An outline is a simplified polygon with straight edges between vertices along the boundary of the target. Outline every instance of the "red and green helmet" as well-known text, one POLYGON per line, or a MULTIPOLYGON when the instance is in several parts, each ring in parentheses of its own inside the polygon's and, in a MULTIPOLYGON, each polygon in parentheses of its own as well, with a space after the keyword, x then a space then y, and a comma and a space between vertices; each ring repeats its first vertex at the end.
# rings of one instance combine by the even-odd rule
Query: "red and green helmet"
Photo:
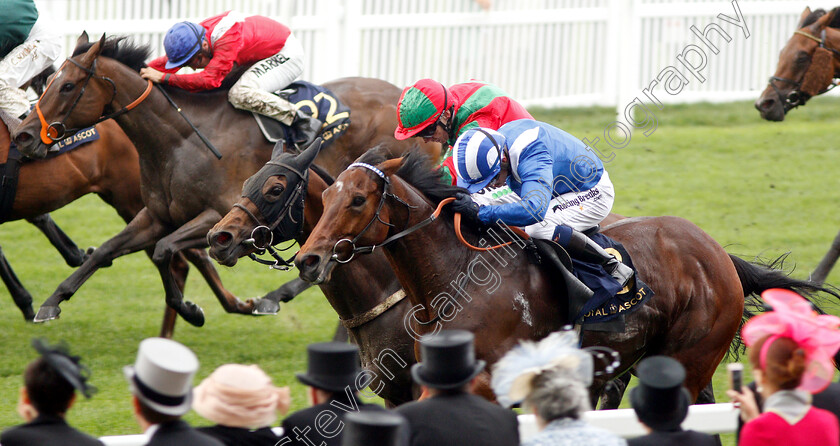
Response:
POLYGON ((421 79, 411 86, 404 88, 397 107, 397 119, 398 125, 394 135, 397 140, 403 140, 412 137, 430 125, 436 122, 444 110, 452 104, 451 95, 446 87, 439 82, 431 79, 421 79))

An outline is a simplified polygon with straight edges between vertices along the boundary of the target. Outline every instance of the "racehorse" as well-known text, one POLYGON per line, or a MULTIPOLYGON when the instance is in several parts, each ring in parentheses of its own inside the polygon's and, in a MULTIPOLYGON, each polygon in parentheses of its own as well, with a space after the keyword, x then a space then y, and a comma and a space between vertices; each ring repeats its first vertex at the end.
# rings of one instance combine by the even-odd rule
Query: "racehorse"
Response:
POLYGON ((783 121, 787 113, 794 108, 805 104, 812 97, 829 91, 835 85, 833 79, 840 77, 840 20, 839 7, 827 12, 821 9, 813 11, 805 7, 796 30, 781 51, 775 74, 769 79, 769 84, 755 103, 756 108, 764 119, 771 121, 783 121))
MULTIPOLYGON (((476 356, 488 361, 488 368, 520 339, 538 339, 560 328, 568 319, 564 286, 540 267, 526 260, 525 243, 513 238, 502 249, 478 253, 464 243, 486 248, 490 241, 505 237, 502 227, 484 231, 483 236, 474 228, 464 228, 463 242, 456 236, 454 219, 440 206, 462 189, 440 184, 439 175, 428 169, 422 156, 410 155, 404 160, 390 160, 372 167, 378 160, 362 158, 365 165, 353 164, 324 192, 324 214, 299 252, 295 262, 303 279, 318 283, 329 282, 337 261, 348 261, 379 246, 384 251, 414 307, 406 316, 406 328, 414 338, 445 329, 463 328, 474 332, 476 356)), ((607 346, 619 352, 622 361, 616 373, 622 374, 640 359, 649 355, 669 355, 680 361, 686 367, 686 386, 695 400, 728 350, 740 324, 746 294, 777 286, 809 291, 817 288, 807 282, 791 279, 777 271, 765 270, 735 257, 730 257, 718 243, 691 222, 675 217, 646 217, 624 219, 604 229, 605 234, 624 244, 640 275, 657 294, 646 303, 625 317, 626 329, 623 333, 583 331, 583 346, 607 346)), ((492 399, 488 371, 480 375, 479 392, 492 399)), ((596 376, 591 395, 600 395, 610 375, 596 376)))
MULTIPOLYGON (((330 283, 320 285, 323 293, 339 317, 353 342, 359 345, 363 367, 373 372, 370 388, 391 405, 398 405, 413 399, 410 367, 414 362, 413 339, 407 336, 402 325, 403 317, 410 307, 403 291, 386 258, 381 253, 376 252, 358 261, 337 267, 330 283)), ((298 156, 285 153, 275 157, 246 182, 243 188, 243 196, 207 235, 211 256, 223 265, 234 266, 239 258, 258 251, 257 247, 266 242, 268 236, 275 243, 295 240, 302 245, 322 215, 321 194, 334 180, 312 163, 317 147, 312 147, 298 156), (272 226, 276 227, 270 236, 259 231, 272 226)))
MULTIPOLYGON (((179 108, 172 107, 167 97, 138 74, 149 54, 149 48, 116 38, 100 40, 91 45, 83 33, 73 57, 63 64, 38 102, 37 109, 16 130, 14 139, 22 153, 32 157, 43 157, 58 135, 113 117, 136 147, 139 155, 144 207, 126 228, 95 251, 41 306, 35 320, 44 321, 56 318, 60 312, 59 304, 72 296, 95 271, 115 258, 142 249, 154 247, 153 259, 163 280, 167 304, 192 325, 204 325, 204 312, 194 303, 185 301, 169 270, 173 254, 184 249, 206 247, 206 234, 238 198, 242 182, 270 159, 273 145, 265 141, 251 114, 235 109, 228 102, 226 89, 194 94, 176 89, 166 90, 179 108), (204 137, 215 145, 224 158, 218 161, 205 146, 204 137), (204 138, 195 138, 196 133, 179 112, 181 108, 204 138)), ((364 150, 369 142, 383 142, 398 156, 416 144, 396 141, 392 135, 397 122, 395 109, 400 90, 391 84, 376 79, 348 78, 325 84, 351 111, 351 123, 345 134, 326 150, 344 154, 352 159, 364 150)), ((440 146, 428 144, 422 147, 430 154, 439 156, 440 146)), ((252 311, 252 301, 245 304, 252 311)))

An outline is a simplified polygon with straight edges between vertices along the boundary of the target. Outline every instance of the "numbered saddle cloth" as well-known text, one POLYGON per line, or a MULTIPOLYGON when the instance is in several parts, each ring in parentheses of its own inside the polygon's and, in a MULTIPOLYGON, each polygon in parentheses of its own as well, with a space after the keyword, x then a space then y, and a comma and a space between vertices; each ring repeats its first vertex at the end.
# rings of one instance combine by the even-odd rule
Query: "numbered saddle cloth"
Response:
MULTIPOLYGON (((292 102, 299 109, 311 115, 323 123, 320 136, 324 139, 322 147, 329 145, 338 137, 346 131, 350 124, 350 109, 345 105, 327 88, 304 81, 298 81, 291 84, 284 90, 274 93, 292 102)), ((298 141, 300 135, 293 134, 294 130, 271 118, 253 113, 265 137, 274 144, 280 141, 298 141)))

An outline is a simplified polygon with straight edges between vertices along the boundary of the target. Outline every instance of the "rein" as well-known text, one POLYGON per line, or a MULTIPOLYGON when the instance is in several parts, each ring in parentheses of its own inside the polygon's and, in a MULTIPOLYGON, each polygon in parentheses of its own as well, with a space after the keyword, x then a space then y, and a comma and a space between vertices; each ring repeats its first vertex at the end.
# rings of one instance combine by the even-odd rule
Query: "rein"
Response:
MULTIPOLYGON (((768 83, 776 93, 786 113, 792 109, 804 104, 812 95, 800 90, 804 81, 811 67, 810 64, 799 81, 775 76, 770 77, 768 83), (774 84, 774 81, 786 83, 794 86, 793 90, 788 93, 786 97, 782 94, 781 90, 774 84)), ((813 35, 800 30, 794 31, 794 35, 800 35, 817 42, 822 49, 831 52, 833 57, 840 58, 840 51, 826 46, 826 32, 824 28, 821 33, 821 37, 817 37, 813 35)), ((825 93, 829 91, 839 84, 833 80, 826 88, 816 93, 818 95, 825 93)))
MULTIPOLYGON (((51 79, 35 106, 41 125, 41 130, 40 134, 41 140, 44 144, 50 145, 82 130, 82 128, 77 128, 67 129, 65 125, 66 120, 78 104, 85 92, 87 86, 92 78, 100 79, 110 84, 112 88, 112 95, 108 103, 113 101, 117 93, 116 85, 112 79, 95 74, 97 59, 94 59, 91 68, 84 67, 78 62, 71 58, 68 58, 58 71, 60 72, 69 61, 88 74, 78 96, 74 100, 70 108, 61 122, 47 123, 42 111, 40 107, 40 103, 44 96, 58 76, 51 79)), ((153 83, 148 81, 146 88, 140 96, 129 104, 118 110, 112 113, 99 117, 92 125, 123 115, 136 107, 148 97, 152 89, 153 83)))

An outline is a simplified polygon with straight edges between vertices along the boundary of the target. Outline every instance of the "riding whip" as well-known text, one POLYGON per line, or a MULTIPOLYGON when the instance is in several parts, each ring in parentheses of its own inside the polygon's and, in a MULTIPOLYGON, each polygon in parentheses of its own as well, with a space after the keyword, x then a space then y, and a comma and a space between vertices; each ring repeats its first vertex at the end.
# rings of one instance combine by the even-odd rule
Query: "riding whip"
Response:
POLYGON ((204 135, 199 131, 182 111, 175 103, 162 86, 159 83, 157 86, 164 96, 177 112, 179 113, 208 148, 218 159, 222 159, 222 155, 204 135))

